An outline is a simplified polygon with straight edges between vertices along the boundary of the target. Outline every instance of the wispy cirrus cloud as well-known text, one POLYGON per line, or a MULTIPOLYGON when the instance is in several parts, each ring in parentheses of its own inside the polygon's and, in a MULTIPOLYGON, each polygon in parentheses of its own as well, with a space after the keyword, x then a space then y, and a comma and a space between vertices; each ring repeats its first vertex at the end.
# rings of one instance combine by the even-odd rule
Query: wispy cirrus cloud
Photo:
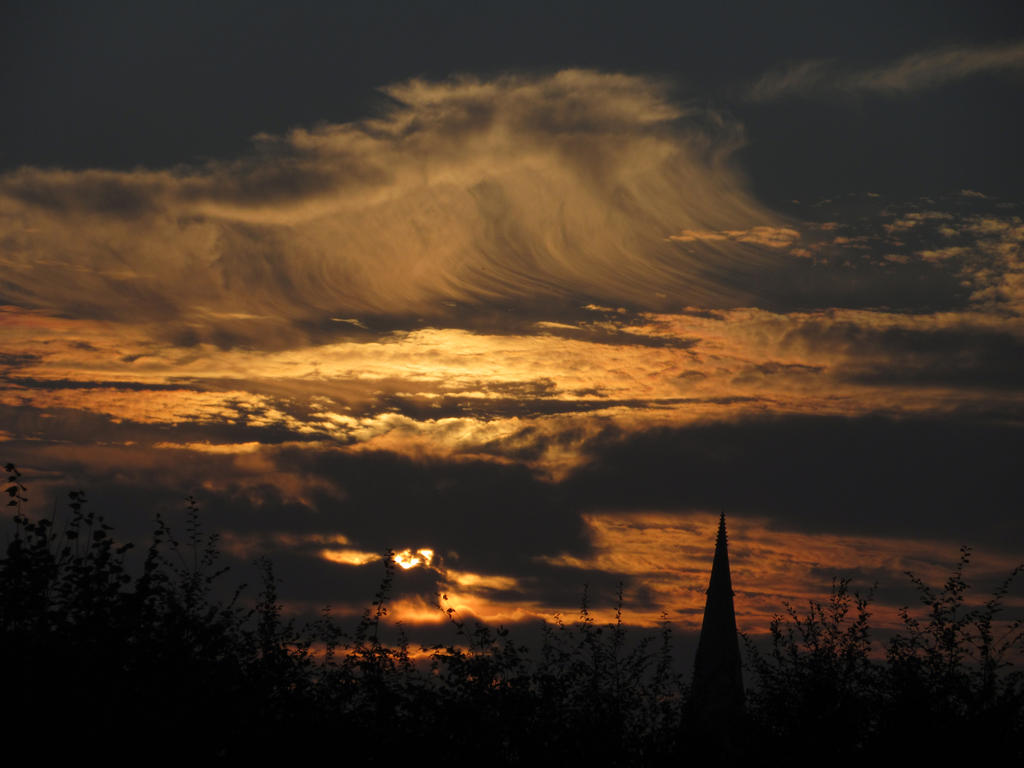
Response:
POLYGON ((173 343, 288 345, 311 323, 359 326, 368 314, 440 315, 449 302, 477 303, 579 295, 646 306, 750 300, 733 277, 768 258, 751 245, 722 250, 713 260, 690 254, 668 238, 683 229, 744 230, 783 222, 753 198, 730 159, 743 140, 741 127, 714 112, 673 102, 664 83, 642 77, 570 69, 545 77, 458 78, 443 82, 409 81, 382 89, 394 101, 391 110, 365 121, 296 129, 283 136, 259 135, 249 156, 192 167, 125 171, 22 169, 0 176, 0 266, 6 275, 0 299, 71 316, 156 324, 173 343))
POLYGON ((1024 69, 1024 41, 999 45, 950 47, 915 53, 881 66, 853 70, 833 60, 811 60, 797 63, 783 69, 768 72, 761 76, 748 91, 748 98, 754 101, 765 101, 794 96, 812 96, 838 92, 868 92, 892 94, 929 89, 985 73, 1003 72, 1024 69))

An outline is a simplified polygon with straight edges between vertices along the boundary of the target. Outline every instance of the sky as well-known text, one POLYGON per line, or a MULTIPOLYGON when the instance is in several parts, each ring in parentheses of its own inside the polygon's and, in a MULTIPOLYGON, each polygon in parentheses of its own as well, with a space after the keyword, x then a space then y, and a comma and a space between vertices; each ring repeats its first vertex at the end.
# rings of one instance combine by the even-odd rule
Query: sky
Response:
POLYGON ((443 625, 439 593, 463 616, 506 626, 577 615, 584 584, 599 616, 610 615, 621 582, 627 623, 653 628, 664 614, 685 633, 699 627, 719 512, 727 513, 739 629, 758 634, 785 602, 825 597, 835 575, 876 591, 876 617, 884 626, 912 596, 905 570, 940 583, 966 545, 974 548, 973 583, 991 585, 1024 559, 1024 149, 1024 6, 1011 2, 800 3, 382 2, 4 3, 0 31, 0 458, 21 468, 35 514, 48 514, 79 487, 125 538, 145 540, 157 511, 180 525, 190 493, 238 572, 260 554, 272 557, 289 612, 358 615, 374 595, 385 550, 400 552, 391 617, 408 625, 443 625))

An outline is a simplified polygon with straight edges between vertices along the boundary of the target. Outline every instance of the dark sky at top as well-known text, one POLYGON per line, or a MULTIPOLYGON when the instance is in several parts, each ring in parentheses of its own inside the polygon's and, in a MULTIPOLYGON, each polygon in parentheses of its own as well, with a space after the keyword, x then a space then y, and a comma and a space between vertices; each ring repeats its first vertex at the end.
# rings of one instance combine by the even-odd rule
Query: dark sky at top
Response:
POLYGON ((738 118, 747 127, 749 144, 740 157, 756 192, 769 204, 854 191, 917 195, 974 187, 1002 196, 1018 196, 1024 181, 1007 169, 1021 167, 1024 104, 1016 95, 1021 76, 980 75, 936 91, 927 90, 897 99, 881 95, 842 95, 811 103, 801 97, 751 105, 741 95, 763 72, 800 61, 829 59, 851 68, 872 67, 924 49, 1015 42, 1024 32, 1024 7, 1019 2, 683 3, 535 2, 270 2, 251 0, 244 2, 5 2, 0 50, 0 99, 7 116, 0 126, 0 169, 23 165, 108 168, 161 167, 241 154, 253 134, 359 118, 383 106, 377 87, 415 76, 437 79, 459 73, 542 72, 574 67, 663 76, 676 83, 681 98, 711 105, 738 118))

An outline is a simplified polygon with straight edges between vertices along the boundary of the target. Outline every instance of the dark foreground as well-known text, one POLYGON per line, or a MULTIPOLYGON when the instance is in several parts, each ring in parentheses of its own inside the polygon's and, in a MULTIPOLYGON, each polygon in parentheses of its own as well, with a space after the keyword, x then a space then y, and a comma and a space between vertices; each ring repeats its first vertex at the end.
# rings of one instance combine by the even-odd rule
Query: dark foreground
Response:
POLYGON ((599 627, 585 609, 571 625, 551 625, 540 648, 530 652, 502 629, 466 625, 452 615, 450 643, 427 648, 383 640, 393 561, 387 564, 379 592, 357 626, 344 628, 327 611, 318 621, 300 625, 282 618, 270 562, 263 562, 264 584, 255 603, 223 598, 216 537, 202 534, 194 504, 180 540, 159 518, 141 570, 125 567, 129 544, 116 545, 104 521, 74 491, 66 524, 31 519, 22 512, 25 491, 11 465, 6 491, 15 514, 0 566, 0 671, 8 717, 3 731, 5 748, 53 758, 97 755, 119 760, 214 757, 293 761, 324 758, 343 764, 368 754, 373 762, 601 765, 723 764, 854 765, 882 755, 956 765, 983 758, 1024 759, 1024 676, 1018 667, 1024 647, 1024 626, 997 622, 1013 575, 981 608, 966 607, 968 550, 945 585, 935 590, 917 580, 921 609, 905 612, 903 629, 888 642, 883 658, 872 652, 868 599, 849 594, 845 580, 834 583, 831 596, 802 615, 791 609, 771 625, 772 646, 766 653, 747 643, 746 662, 755 682, 743 712, 728 715, 692 701, 687 682, 671 669, 671 630, 666 622, 659 643, 631 643, 622 622, 599 627))

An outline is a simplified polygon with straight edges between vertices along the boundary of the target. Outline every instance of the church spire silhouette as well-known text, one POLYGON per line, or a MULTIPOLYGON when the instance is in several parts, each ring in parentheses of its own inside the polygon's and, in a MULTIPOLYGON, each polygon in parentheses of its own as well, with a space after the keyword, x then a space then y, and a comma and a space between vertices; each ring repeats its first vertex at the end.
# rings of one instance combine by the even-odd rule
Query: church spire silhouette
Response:
POLYGON ((727 719, 742 712, 745 698, 742 679, 741 662, 728 557, 726 524, 724 511, 720 518, 700 637, 695 660, 692 689, 692 702, 701 720, 727 719))

